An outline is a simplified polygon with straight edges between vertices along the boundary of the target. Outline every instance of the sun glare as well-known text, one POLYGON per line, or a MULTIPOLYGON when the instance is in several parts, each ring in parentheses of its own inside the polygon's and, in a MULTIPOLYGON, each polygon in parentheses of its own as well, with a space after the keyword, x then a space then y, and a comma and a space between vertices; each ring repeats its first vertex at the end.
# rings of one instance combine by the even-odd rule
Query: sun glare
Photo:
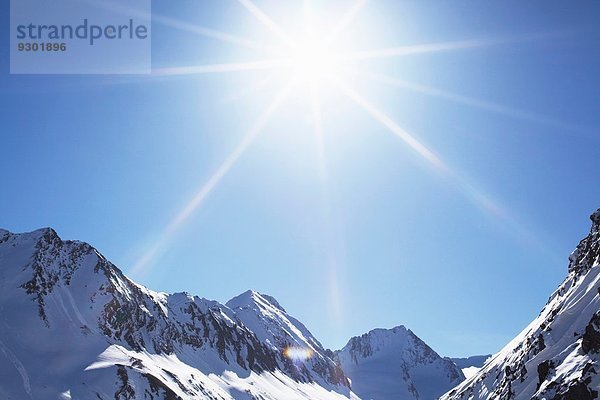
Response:
MULTIPOLYGON (((510 221, 509 214, 462 175, 453 170, 441 157, 419 140, 418 136, 406 130, 353 87, 357 77, 366 77, 394 87, 403 86, 400 78, 383 78, 364 69, 389 58, 473 49, 517 41, 518 38, 480 39, 418 44, 395 47, 379 46, 379 41, 373 33, 376 29, 376 23, 367 23, 372 29, 365 29, 364 20, 360 30, 353 30, 357 18, 365 15, 363 8, 367 0, 355 0, 345 13, 331 15, 315 1, 303 0, 303 12, 295 12, 290 19, 278 17, 274 19, 251 0, 238 0, 239 4, 247 10, 268 34, 266 41, 259 41, 201 27, 191 26, 165 18, 156 20, 161 23, 248 49, 256 50, 262 57, 246 59, 236 62, 172 67, 152 70, 154 76, 173 75, 219 74, 253 71, 257 77, 252 93, 261 91, 262 82, 282 79, 282 90, 269 102, 266 110, 255 122, 254 126, 204 184, 199 187, 197 192, 165 228, 157 243, 144 254, 135 265, 134 272, 144 271, 176 234, 179 229, 206 199, 265 127, 275 112, 291 97, 298 94, 301 101, 307 100, 318 145, 319 173, 323 182, 327 183, 326 156, 323 144, 322 103, 331 93, 343 95, 370 116, 378 124, 399 138, 446 179, 454 183, 476 206, 510 221), (363 32, 371 32, 367 37, 363 32)), ((469 105, 517 116, 527 115, 488 103, 430 88, 408 83, 409 88, 469 105)), ((290 348, 284 351, 289 358, 306 358, 311 356, 304 349, 290 348)), ((520 226, 516 221, 510 225, 520 226)), ((244 96, 229 96, 238 99, 244 96)))
POLYGON ((293 361, 304 361, 309 359, 313 356, 314 352, 310 349, 298 347, 286 347, 283 352, 285 357, 293 361))
POLYGON ((318 35, 310 34, 305 37, 294 46, 291 59, 294 76, 300 80, 311 82, 317 82, 328 76, 336 73, 336 63, 335 57, 319 37, 318 35))

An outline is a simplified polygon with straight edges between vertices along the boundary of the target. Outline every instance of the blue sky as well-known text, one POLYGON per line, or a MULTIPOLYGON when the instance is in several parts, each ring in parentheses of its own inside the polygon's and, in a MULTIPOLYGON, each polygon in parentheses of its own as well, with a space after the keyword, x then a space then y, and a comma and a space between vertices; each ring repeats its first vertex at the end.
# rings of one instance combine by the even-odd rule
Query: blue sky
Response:
MULTIPOLYGON (((135 280, 157 291, 185 291, 222 302, 250 288, 272 295, 330 348, 340 348, 349 338, 375 328, 405 324, 442 355, 457 356, 496 352, 534 318, 566 273, 568 255, 589 229, 588 215, 600 206, 599 163, 600 34, 598 2, 402 2, 368 1, 340 38, 346 52, 476 39, 483 45, 455 50, 363 60, 351 66, 374 75, 353 74, 348 86, 442 160, 444 167, 435 166, 344 93, 323 82, 321 108, 325 164, 320 161, 310 103, 301 84, 289 94, 256 137, 198 207, 168 235, 165 230, 223 164, 287 81, 279 70, 167 76, 9 75, 8 4, 3 5, 0 89, 0 168, 2 175, 0 226, 16 232, 52 225, 63 238, 89 241, 135 280), (141 268, 133 269, 153 249, 157 249, 141 268), (392 78, 414 86, 391 86, 392 78)), ((153 69, 259 60, 267 55, 155 21, 152 28, 153 69)), ((237 1, 184 1, 154 1, 152 14, 269 43, 278 40, 237 1)), ((300 6, 257 0, 256 4, 287 30, 301 25, 300 6)), ((324 25, 333 25, 349 4, 324 2, 315 6, 324 25)))

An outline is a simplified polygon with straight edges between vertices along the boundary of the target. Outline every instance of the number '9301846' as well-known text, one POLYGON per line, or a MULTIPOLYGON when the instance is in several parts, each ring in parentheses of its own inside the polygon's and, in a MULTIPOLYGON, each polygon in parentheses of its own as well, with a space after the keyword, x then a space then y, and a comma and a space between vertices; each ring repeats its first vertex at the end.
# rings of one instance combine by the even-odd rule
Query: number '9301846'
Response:
POLYGON ((63 52, 67 51, 67 47, 66 43, 34 42, 18 42, 17 47, 18 51, 33 52, 63 52))

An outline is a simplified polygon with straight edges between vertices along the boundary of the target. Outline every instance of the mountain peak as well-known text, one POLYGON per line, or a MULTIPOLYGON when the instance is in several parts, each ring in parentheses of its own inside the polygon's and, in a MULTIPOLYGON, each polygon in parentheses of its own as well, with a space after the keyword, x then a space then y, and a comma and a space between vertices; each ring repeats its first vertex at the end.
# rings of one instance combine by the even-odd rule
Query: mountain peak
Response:
POLYGON ((389 332, 390 332, 394 334, 403 333, 412 333, 412 331, 411 331, 403 325, 399 325, 389 329, 382 329, 389 332))
POLYGON ((234 297, 227 302, 226 306, 232 309, 249 307, 256 306, 260 308, 266 308, 273 307, 283 312, 286 312, 284 308, 278 303, 276 299, 271 296, 264 294, 258 292, 253 290, 247 290, 239 295, 234 297))
POLYGON ((356 342, 359 338, 361 342, 366 343, 368 342, 372 344, 377 343, 379 347, 385 347, 396 342, 404 342, 408 336, 414 335, 410 330, 403 325, 399 325, 392 328, 375 328, 360 336, 355 337, 350 339, 356 342))
POLYGON ((34 239, 38 240, 43 237, 55 239, 53 238, 59 238, 57 233, 53 228, 49 227, 44 227, 29 232, 15 233, 10 231, 6 229, 0 228, 0 236, 7 236, 9 235, 19 237, 26 239, 34 239))
POLYGON ((359 397, 367 399, 371 398, 384 399, 390 398, 407 399, 431 399, 436 398, 462 381, 464 376, 458 367, 451 361, 440 356, 410 330, 401 324, 391 329, 377 328, 362 335, 351 338, 346 346, 340 350, 336 354, 342 368, 351 380, 353 390, 359 397))
POLYGON ((284 355, 286 359, 281 368, 296 379, 309 382, 314 381, 321 385, 329 386, 331 384, 349 387, 349 381, 339 366, 331 359, 331 355, 302 323, 287 313, 273 297, 251 290, 249 290, 229 300, 226 304, 233 312, 236 318, 240 321, 256 335, 261 342, 267 344, 272 350, 284 355), (317 371, 317 374, 309 371, 317 371))
POLYGON ((31 233, 35 233, 50 234, 58 236, 57 232, 51 227, 43 227, 41 228, 40 228, 31 232, 31 233))

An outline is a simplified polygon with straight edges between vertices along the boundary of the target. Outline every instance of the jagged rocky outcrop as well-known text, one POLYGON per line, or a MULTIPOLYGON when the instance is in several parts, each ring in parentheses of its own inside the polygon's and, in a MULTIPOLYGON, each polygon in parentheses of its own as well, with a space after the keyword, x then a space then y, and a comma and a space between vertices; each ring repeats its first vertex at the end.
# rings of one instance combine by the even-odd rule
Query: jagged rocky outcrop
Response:
POLYGON ((587 237, 583 239, 569 257, 568 276, 553 294, 537 318, 522 332, 502 350, 486 363, 478 373, 444 395, 441 400, 491 399, 498 400, 522 399, 541 400, 597 400, 600 388, 600 293, 600 209, 591 215, 592 227, 587 237))
POLYGON ((287 314, 273 298, 253 292, 241 296, 260 299, 261 306, 277 313, 276 319, 257 314, 265 325, 262 331, 250 326, 254 303, 232 299, 231 307, 184 293, 168 294, 154 292, 133 282, 89 244, 76 241, 63 241, 50 227, 25 234, 15 234, 0 229, 0 399, 69 399, 177 399, 346 398, 353 397, 346 377, 339 367, 304 326, 287 314), (308 348, 312 351, 307 358, 290 358, 285 351, 286 347, 308 348), (263 333, 268 331, 274 336, 267 340, 263 333))
POLYGON ((450 359, 441 357, 411 331, 403 326, 399 326, 392 329, 376 329, 360 336, 351 338, 345 347, 336 353, 342 367, 352 382, 352 387, 356 394, 365 399, 384 400, 392 399, 399 400, 433 400, 465 379, 460 369, 450 359))

